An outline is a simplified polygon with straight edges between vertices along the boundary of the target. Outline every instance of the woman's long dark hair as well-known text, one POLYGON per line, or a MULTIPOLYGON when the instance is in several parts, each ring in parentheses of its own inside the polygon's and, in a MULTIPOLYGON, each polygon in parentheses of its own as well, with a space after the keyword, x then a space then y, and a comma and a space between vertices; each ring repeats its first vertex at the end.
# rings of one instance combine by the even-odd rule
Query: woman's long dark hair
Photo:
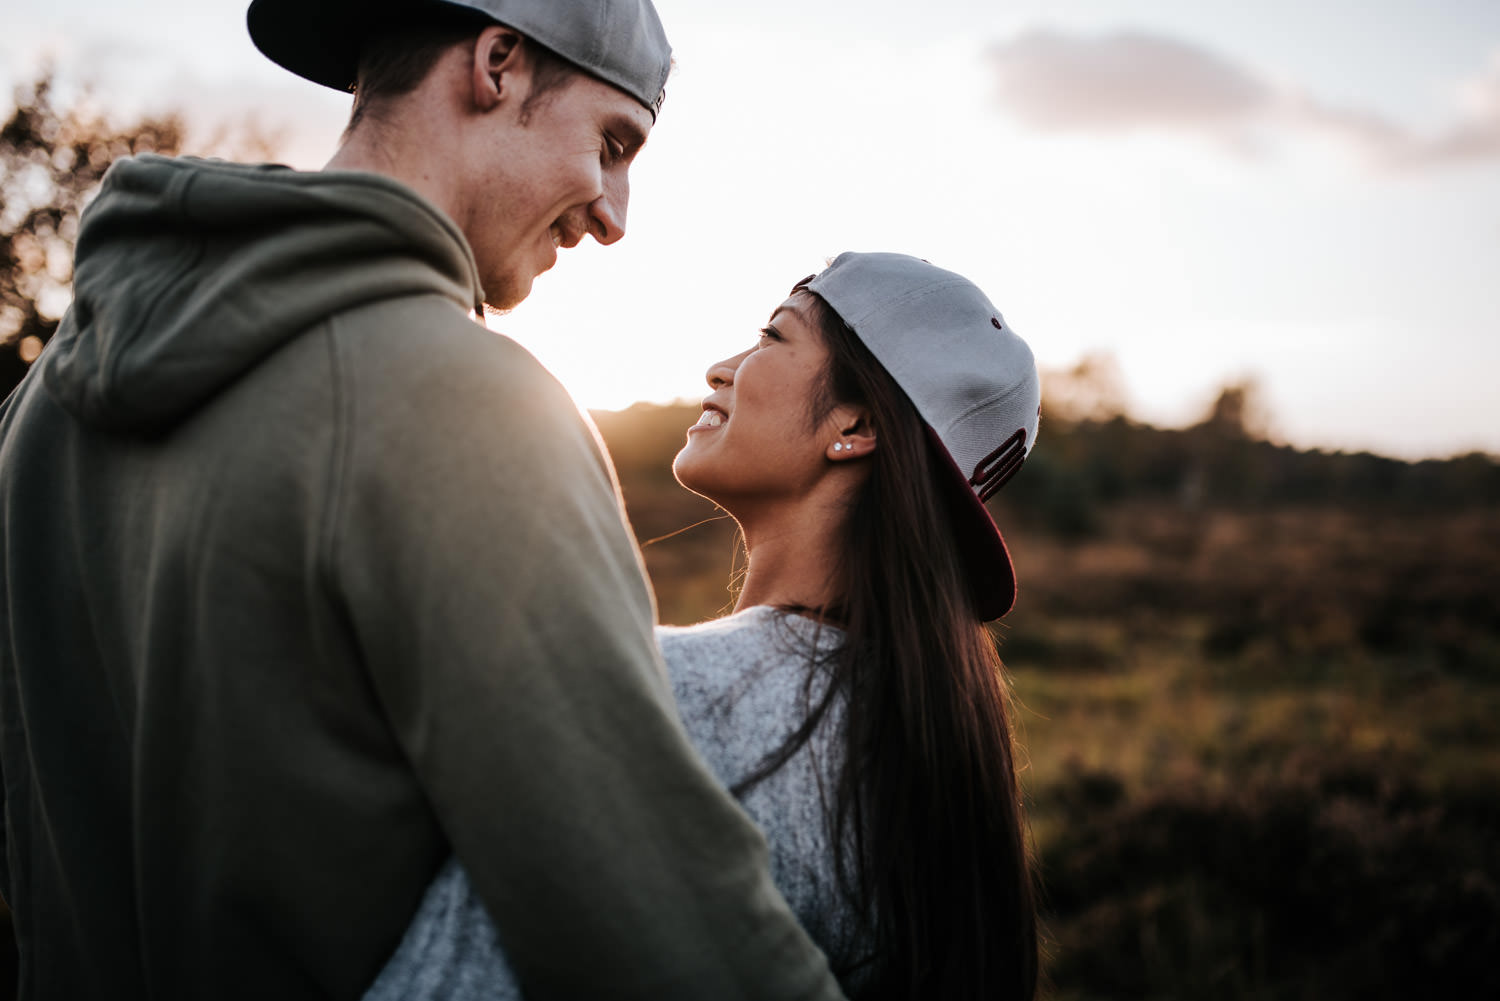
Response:
POLYGON ((846 983, 858 985, 858 999, 1031 1000, 1036 992, 1038 960, 1032 866, 1012 751, 1008 689, 998 655, 962 573, 958 549, 938 487, 939 463, 913 405, 832 309, 806 293, 830 354, 819 419, 837 402, 862 406, 872 415, 879 447, 865 460, 874 464, 847 517, 836 579, 837 607, 826 611, 845 631, 846 640, 817 675, 832 679, 801 728, 735 791, 739 794, 784 764, 807 740, 838 695, 845 701, 844 759, 829 817, 838 868, 846 877, 845 893, 868 924, 874 951, 846 983))

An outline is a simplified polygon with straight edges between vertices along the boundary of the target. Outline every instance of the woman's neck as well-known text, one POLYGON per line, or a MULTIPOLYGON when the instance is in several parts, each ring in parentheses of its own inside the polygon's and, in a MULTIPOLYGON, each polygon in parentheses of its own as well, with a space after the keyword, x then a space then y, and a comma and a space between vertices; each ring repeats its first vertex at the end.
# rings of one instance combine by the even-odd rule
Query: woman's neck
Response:
POLYGON ((758 605, 815 609, 826 606, 836 599, 834 574, 840 550, 843 506, 828 507, 809 498, 801 504, 757 512, 756 516, 737 518, 744 536, 747 554, 747 567, 736 606, 736 610, 758 605))

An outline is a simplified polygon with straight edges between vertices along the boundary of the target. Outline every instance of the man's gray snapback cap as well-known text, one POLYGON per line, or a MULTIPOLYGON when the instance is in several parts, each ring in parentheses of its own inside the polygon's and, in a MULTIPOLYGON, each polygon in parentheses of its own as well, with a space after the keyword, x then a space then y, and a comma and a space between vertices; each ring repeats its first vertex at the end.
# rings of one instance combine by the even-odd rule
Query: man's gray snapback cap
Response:
POLYGON ((476 15, 512 28, 552 50, 590 74, 622 90, 649 109, 654 119, 661 104, 671 61, 670 46, 651 0, 253 0, 246 16, 251 39, 268 58, 301 77, 338 90, 348 91, 355 85, 360 47, 370 27, 398 28, 456 10, 476 15))
POLYGON ((948 466, 944 488, 965 568, 984 620, 1002 617, 1014 606, 1016 586, 1013 566, 1002 535, 983 504, 1019 469, 1035 441, 1039 424, 1040 382, 1032 352, 980 289, 963 277, 914 257, 888 253, 843 253, 805 285, 839 315, 913 403, 948 466))

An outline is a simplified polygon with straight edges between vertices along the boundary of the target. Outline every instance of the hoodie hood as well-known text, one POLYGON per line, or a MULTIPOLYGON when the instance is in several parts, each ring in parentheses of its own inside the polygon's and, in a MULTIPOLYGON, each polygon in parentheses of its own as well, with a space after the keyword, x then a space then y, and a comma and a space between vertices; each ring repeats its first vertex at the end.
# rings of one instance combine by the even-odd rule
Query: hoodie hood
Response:
POLYGON ((385 299, 428 294, 444 295, 462 309, 482 309, 483 295, 471 250, 460 230, 445 214, 400 183, 378 174, 354 172, 298 172, 285 167, 145 156, 116 163, 82 221, 75 265, 74 302, 39 364, 48 392, 85 425, 120 432, 152 433, 171 427, 295 336, 341 310, 385 299))

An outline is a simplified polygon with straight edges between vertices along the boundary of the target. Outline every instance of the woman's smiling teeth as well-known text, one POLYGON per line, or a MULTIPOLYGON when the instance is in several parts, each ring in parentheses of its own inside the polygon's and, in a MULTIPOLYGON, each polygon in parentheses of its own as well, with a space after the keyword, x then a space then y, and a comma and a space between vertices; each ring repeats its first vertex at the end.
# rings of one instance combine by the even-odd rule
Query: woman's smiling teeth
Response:
POLYGON ((695 426, 706 427, 718 427, 722 426, 725 420, 725 415, 720 411, 709 409, 702 413, 695 426))

